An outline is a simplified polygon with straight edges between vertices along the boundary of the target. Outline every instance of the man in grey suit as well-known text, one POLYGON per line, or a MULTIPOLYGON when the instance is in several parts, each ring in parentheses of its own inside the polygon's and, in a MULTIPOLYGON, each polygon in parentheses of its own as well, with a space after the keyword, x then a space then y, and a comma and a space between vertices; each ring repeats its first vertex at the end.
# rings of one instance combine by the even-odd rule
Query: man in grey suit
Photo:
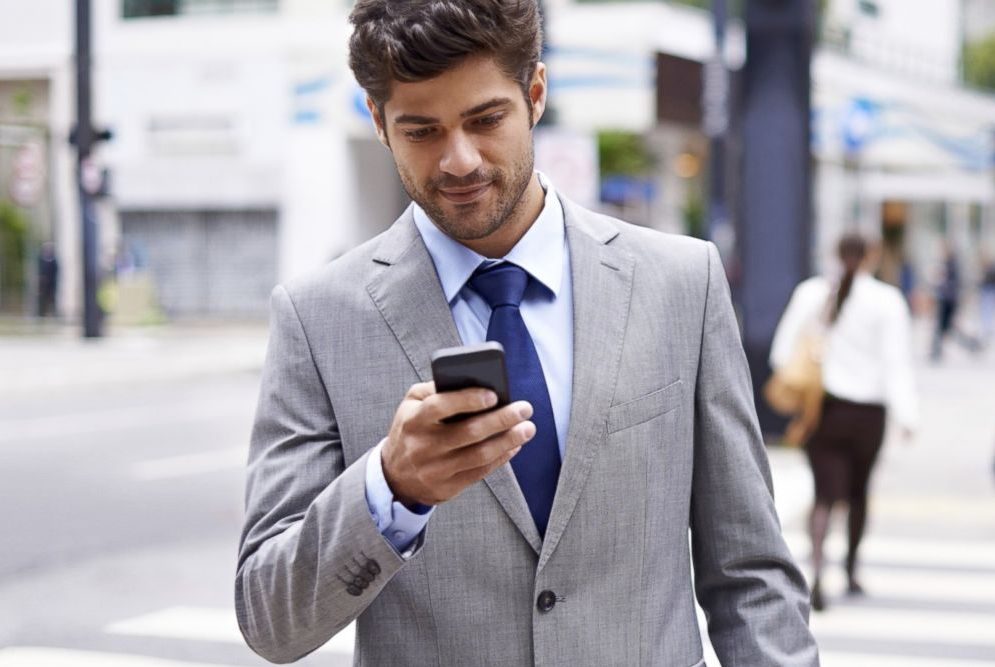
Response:
POLYGON ((769 471, 753 407, 748 373, 719 256, 709 243, 657 233, 585 210, 556 194, 553 183, 533 168, 532 129, 545 108, 547 85, 536 0, 358 0, 353 11, 350 65, 365 91, 380 141, 389 149, 413 203, 388 231, 323 268, 273 291, 271 336, 251 445, 247 486, 247 513, 236 576, 236 609, 241 630, 252 649, 273 662, 293 662, 357 620, 355 663, 361 665, 703 665, 694 596, 706 611, 711 642, 725 667, 819 664, 809 627, 806 585, 783 541, 773 503, 769 471), (508 349, 513 403, 495 410, 493 393, 482 389, 437 393, 431 381, 430 356, 436 349, 486 340, 501 340, 508 349), (483 411, 463 422, 445 423, 446 416, 483 411))

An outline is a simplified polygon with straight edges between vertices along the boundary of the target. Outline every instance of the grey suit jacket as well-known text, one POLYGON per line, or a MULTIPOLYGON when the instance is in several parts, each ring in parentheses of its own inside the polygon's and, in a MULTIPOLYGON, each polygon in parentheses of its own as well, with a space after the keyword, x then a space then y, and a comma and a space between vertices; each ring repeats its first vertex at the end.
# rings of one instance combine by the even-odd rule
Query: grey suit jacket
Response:
POLYGON ((563 200, 575 290, 573 402, 565 458, 545 540, 541 540, 508 464, 437 509, 408 559, 402 558, 378 532, 364 499, 367 454, 387 433, 396 407, 411 383, 430 380, 430 353, 461 342, 432 263, 408 210, 388 231, 322 269, 273 291, 271 336, 249 456, 245 519, 236 578, 236 610, 242 632, 251 648, 275 663, 293 661, 317 648, 357 618, 356 665, 660 665, 682 667, 704 664, 694 605, 695 594, 707 614, 711 642, 725 667, 818 665, 817 649, 807 626, 808 604, 806 586, 783 540, 772 500, 770 475, 753 407, 749 376, 720 261, 712 244, 655 232, 593 213, 563 200), (542 612, 536 600, 544 590, 555 594, 554 608, 542 612))

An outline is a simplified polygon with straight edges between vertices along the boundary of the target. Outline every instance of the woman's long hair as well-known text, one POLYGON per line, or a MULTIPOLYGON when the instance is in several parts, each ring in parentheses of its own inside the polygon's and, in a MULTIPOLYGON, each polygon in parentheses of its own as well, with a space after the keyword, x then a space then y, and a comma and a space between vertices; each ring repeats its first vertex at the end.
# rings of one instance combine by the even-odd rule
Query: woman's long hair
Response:
POLYGON ((838 244, 838 255, 844 266, 844 274, 840 282, 830 319, 831 324, 836 321, 851 290, 855 276, 866 255, 867 245, 863 237, 856 233, 848 233, 841 238, 838 244))

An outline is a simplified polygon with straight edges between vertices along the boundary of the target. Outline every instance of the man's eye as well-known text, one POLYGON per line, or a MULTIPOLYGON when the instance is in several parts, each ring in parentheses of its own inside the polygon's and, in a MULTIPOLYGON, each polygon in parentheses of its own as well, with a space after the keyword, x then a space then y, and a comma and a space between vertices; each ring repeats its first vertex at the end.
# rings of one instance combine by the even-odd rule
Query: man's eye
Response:
POLYGON ((480 118, 476 121, 477 125, 487 128, 495 127, 500 123, 504 116, 503 112, 498 114, 494 114, 480 118))
POLYGON ((416 141, 423 140, 431 136, 434 132, 434 128, 421 128, 413 130, 408 130, 404 131, 404 136, 410 140, 416 141))

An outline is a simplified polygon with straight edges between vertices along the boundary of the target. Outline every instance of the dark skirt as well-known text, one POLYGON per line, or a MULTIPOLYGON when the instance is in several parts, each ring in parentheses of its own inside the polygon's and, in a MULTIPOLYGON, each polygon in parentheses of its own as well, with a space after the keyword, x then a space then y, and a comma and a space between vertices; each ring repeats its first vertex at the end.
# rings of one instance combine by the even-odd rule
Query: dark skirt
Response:
POLYGON ((824 400, 821 420, 815 432, 806 445, 806 450, 814 478, 816 500, 823 502, 858 500, 865 498, 871 472, 882 445, 885 427, 885 410, 883 405, 857 403, 827 395, 824 400))

